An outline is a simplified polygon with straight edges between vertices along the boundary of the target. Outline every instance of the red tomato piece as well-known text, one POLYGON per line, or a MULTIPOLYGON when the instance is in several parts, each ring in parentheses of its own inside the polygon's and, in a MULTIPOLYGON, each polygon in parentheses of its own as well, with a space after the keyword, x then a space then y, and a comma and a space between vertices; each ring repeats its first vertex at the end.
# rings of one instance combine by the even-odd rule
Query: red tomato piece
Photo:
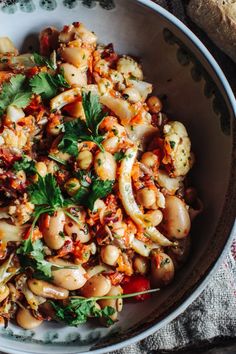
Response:
MULTIPOLYGON (((150 290, 150 281, 146 277, 139 275, 135 275, 130 277, 129 281, 126 282, 122 284, 122 289, 123 287, 124 294, 130 294, 138 292, 142 292, 145 291, 150 290)), ((135 296, 133 299, 134 299, 137 301, 143 301, 151 297, 149 293, 146 294, 143 294, 135 296)))

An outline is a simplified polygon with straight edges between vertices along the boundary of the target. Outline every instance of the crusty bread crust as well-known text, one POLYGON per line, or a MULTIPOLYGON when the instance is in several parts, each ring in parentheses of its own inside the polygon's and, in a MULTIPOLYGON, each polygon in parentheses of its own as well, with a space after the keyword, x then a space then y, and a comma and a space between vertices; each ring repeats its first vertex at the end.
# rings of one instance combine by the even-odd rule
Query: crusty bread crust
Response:
POLYGON ((190 0, 187 9, 188 14, 192 20, 194 22, 205 31, 215 44, 227 54, 236 62, 236 0, 190 0))

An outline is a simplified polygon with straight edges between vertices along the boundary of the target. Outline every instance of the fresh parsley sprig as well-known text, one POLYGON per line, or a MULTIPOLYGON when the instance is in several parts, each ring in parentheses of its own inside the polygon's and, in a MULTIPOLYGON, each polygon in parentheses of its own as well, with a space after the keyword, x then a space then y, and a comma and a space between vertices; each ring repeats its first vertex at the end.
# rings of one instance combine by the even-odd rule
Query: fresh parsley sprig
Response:
POLYGON ((81 120, 80 118, 64 123, 64 135, 58 146, 58 147, 62 152, 66 152, 73 156, 78 157, 78 142, 87 141, 91 141, 98 145, 99 148, 103 151, 103 147, 101 144, 104 139, 104 137, 98 133, 99 126, 106 115, 103 111, 97 95, 90 93, 92 92, 87 93, 83 92, 82 95, 82 102, 85 115, 86 121, 81 120))
POLYGON ((29 83, 31 87, 33 93, 40 95, 44 99, 50 99, 55 96, 56 96, 59 88, 62 87, 69 88, 70 86, 67 82, 64 77, 61 73, 54 75, 52 75, 46 72, 41 72, 30 79, 29 83))
POLYGON ((93 210, 94 206, 95 201, 100 198, 104 198, 111 192, 114 185, 114 181, 110 180, 105 180, 105 181, 98 179, 97 179, 92 182, 92 183, 88 197, 85 201, 85 205, 91 210, 93 210))
MULTIPOLYGON (((35 206, 34 213, 34 219, 32 223, 28 238, 22 242, 22 244, 18 252, 24 255, 30 254, 33 250, 34 246, 34 242, 32 242, 32 235, 37 222, 40 216, 45 213, 53 213, 59 208, 63 208, 68 205, 63 196, 55 178, 52 174, 47 174, 44 178, 38 174, 38 181, 28 187, 28 192, 30 200, 35 206)), ((76 221, 76 218, 68 212, 65 213, 75 221, 76 221)))
POLYGON ((87 93, 83 91, 82 94, 82 99, 83 109, 85 114, 86 120, 86 124, 88 128, 92 135, 97 136, 99 135, 98 130, 99 126, 103 120, 107 115, 107 114, 102 111, 102 107, 99 101, 99 99, 98 95, 92 93, 91 91, 87 93))
POLYGON ((74 296, 70 297, 68 302, 64 305, 62 302, 50 301, 50 303, 53 307, 55 311, 55 316, 58 321, 61 321, 68 325, 73 326, 77 326, 81 324, 86 323, 90 317, 100 318, 104 318, 107 324, 107 325, 111 325, 115 322, 110 317, 115 313, 115 309, 113 307, 107 306, 100 310, 96 305, 96 301, 110 299, 122 299, 135 297, 135 296, 144 294, 151 293, 158 291, 160 289, 152 289, 150 290, 135 293, 122 295, 112 296, 95 297, 87 298, 78 296, 74 296))
POLYGON ((82 299, 70 299, 68 304, 66 306, 62 306, 58 303, 51 301, 50 302, 55 311, 55 318, 59 321, 63 322, 68 325, 73 326, 77 326, 81 324, 86 323, 90 317, 96 317, 94 318, 104 317, 109 324, 114 324, 110 317, 112 315, 115 313, 115 309, 111 307, 106 306, 104 309, 100 309, 96 306, 96 302, 94 300, 82 299))
POLYGON ((0 95, 0 115, 4 113, 8 106, 13 105, 16 107, 20 108, 24 108, 29 104, 30 100, 32 94, 26 85, 26 76, 21 74, 19 74, 12 77, 9 82, 7 82, 3 83, 2 88, 0 95))
POLYGON ((118 162, 122 160, 125 156, 125 152, 121 151, 119 151, 115 153, 114 156, 115 160, 118 162))
POLYGON ((24 154, 23 153, 22 158, 20 161, 16 161, 13 165, 13 170, 17 172, 22 170, 26 172, 26 174, 32 174, 36 173, 35 164, 35 162, 28 157, 28 156, 24 154))
POLYGON ((76 193, 71 199, 72 203, 73 203, 85 206, 91 210, 93 210, 95 201, 99 198, 105 198, 112 190, 114 185, 114 181, 110 180, 106 180, 104 181, 91 175, 91 173, 88 177, 91 182, 89 184, 86 178, 86 174, 82 174, 80 173, 76 175, 79 178, 81 186, 79 190, 76 193))
POLYGON ((48 174, 44 177, 38 175, 38 181, 28 187, 28 192, 30 197, 30 201, 34 204, 39 208, 42 208, 43 205, 46 208, 50 207, 49 208, 53 210, 51 211, 55 211, 59 208, 64 206, 64 199, 60 189, 55 178, 52 174, 48 174))
POLYGON ((36 239, 33 243, 31 237, 29 237, 22 245, 17 251, 20 262, 21 267, 25 270, 25 269, 29 268, 33 269, 34 273, 34 277, 39 279, 48 280, 52 279, 52 271, 62 269, 78 269, 78 266, 68 265, 70 266, 61 266, 53 263, 46 260, 45 259, 44 245, 40 239, 36 239))
POLYGON ((42 66, 46 66, 50 69, 52 70, 56 70, 57 69, 57 65, 50 59, 40 55, 41 54, 39 54, 35 52, 33 54, 33 58, 36 65, 42 66))

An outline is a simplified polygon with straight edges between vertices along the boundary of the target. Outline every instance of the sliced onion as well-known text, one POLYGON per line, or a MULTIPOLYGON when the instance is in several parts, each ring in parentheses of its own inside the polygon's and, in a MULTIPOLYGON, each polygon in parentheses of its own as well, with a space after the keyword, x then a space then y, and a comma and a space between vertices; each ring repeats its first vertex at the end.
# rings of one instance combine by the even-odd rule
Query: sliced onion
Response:
POLYGON ((137 147, 133 147, 128 149, 126 153, 126 157, 122 160, 120 169, 119 186, 119 190, 123 206, 126 212, 132 219, 137 225, 141 226, 144 230, 145 236, 149 237, 152 241, 157 243, 162 246, 169 246, 173 243, 170 241, 163 235, 153 226, 150 226, 145 220, 145 215, 141 211, 138 206, 135 200, 132 187, 132 183, 131 174, 133 165, 136 158, 137 152, 138 151, 137 147))
POLYGON ((152 249, 156 249, 160 248, 160 245, 156 243, 148 244, 144 243, 144 242, 139 240, 135 238, 134 238, 131 243, 131 247, 135 252, 144 257, 149 257, 150 253, 152 249))
POLYGON ((105 265, 98 265, 93 267, 92 267, 87 270, 87 276, 90 278, 95 275, 99 274, 105 271, 106 272, 110 271, 111 269, 112 268, 105 265))
POLYGON ((20 268, 18 268, 14 267, 14 265, 12 261, 14 256, 14 254, 11 254, 9 258, 0 266, 0 287, 6 284, 12 277, 16 275, 20 268))
POLYGON ((78 97, 79 96, 81 96, 81 88, 77 87, 74 88, 66 91, 65 91, 51 99, 50 104, 51 110, 58 110, 62 108, 62 107, 75 101, 78 97))
POLYGON ((22 236, 26 230, 29 226, 30 225, 21 225, 23 226, 15 225, 11 224, 3 220, 1 220, 0 223, 0 241, 9 242, 11 241, 14 242, 22 241, 22 236))
POLYGON ((64 106, 71 103, 75 102, 82 93, 82 91, 89 92, 96 94, 98 93, 98 90, 97 85, 87 85, 85 88, 84 86, 81 90, 81 87, 76 87, 65 91, 51 99, 50 104, 51 110, 58 110, 62 108, 64 106))
POLYGON ((40 296, 35 295, 28 287, 27 284, 27 279, 26 275, 22 275, 17 281, 16 284, 17 286, 24 295, 26 299, 27 302, 32 310, 37 311, 39 306, 40 305, 45 302, 46 302, 46 299, 40 296))

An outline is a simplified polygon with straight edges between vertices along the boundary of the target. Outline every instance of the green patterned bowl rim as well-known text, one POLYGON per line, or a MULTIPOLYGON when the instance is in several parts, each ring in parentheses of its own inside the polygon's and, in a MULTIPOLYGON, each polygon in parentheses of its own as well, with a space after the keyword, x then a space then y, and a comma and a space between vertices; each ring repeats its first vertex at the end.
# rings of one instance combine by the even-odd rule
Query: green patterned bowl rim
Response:
MULTIPOLYGON (((198 297, 208 284, 210 279, 221 264, 228 251, 234 236, 236 233, 236 223, 234 213, 233 211, 227 229, 229 236, 218 258, 213 262, 209 268, 195 284, 194 288, 190 289, 188 293, 177 307, 172 310, 172 312, 156 323, 151 322, 144 330, 138 331, 130 338, 123 340, 117 340, 113 345, 108 342, 107 346, 103 347, 101 341, 98 345, 102 347, 96 349, 96 346, 90 349, 89 353, 94 354, 104 354, 110 351, 121 349, 125 346, 130 345, 141 340, 150 335, 173 320, 179 315, 198 297)), ((188 27, 172 14, 151 0, 129 0, 140 4, 153 10, 176 27, 191 41, 198 51, 206 60, 218 78, 224 90, 232 109, 235 119, 236 117, 236 100, 231 88, 223 72, 213 57, 208 50, 198 38, 188 27)), ((233 148, 231 178, 227 193, 226 202, 227 204, 229 197, 231 201, 232 211, 236 210, 236 182, 235 160, 236 144, 236 121, 234 118, 233 127, 234 144, 233 148)), ((16 350, 5 347, 4 348, 8 353, 16 354, 16 350)), ((22 354, 27 352, 19 351, 17 353, 22 354)), ((82 354, 88 353, 83 352, 82 354)), ((221 221, 217 224, 219 225, 221 221)))

